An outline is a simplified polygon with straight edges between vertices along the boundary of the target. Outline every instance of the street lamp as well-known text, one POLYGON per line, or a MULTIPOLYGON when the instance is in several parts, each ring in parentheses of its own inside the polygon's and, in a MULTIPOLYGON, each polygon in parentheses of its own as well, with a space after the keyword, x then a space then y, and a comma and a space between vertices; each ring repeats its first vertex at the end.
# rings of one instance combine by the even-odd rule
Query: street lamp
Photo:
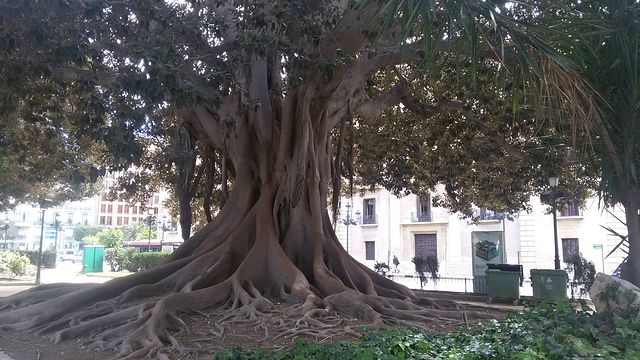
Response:
POLYGON ((8 232, 9 224, 9 218, 8 215, 5 219, 4 230, 4 248, 6 251, 7 247, 8 232))
POLYGON ((164 237, 166 228, 166 215, 163 215, 162 218, 162 232, 161 245, 164 241, 164 237))
POLYGON ((41 206, 42 207, 41 212, 41 232, 40 236, 38 252, 37 261, 37 268, 36 272, 35 285, 40 285, 41 269, 42 251, 43 239, 44 231, 45 213, 45 209, 42 204, 41 206))
POLYGON ((57 255, 58 248, 57 250, 58 244, 58 232, 60 224, 59 217, 59 213, 56 213, 54 218, 55 236, 54 247, 54 251, 57 255))
POLYGON ((151 252, 151 244, 150 246, 151 238, 151 229, 154 211, 153 209, 149 209, 148 212, 148 252, 151 252))
MULTIPOLYGON (((355 225, 358 223, 350 216, 351 204, 349 203, 348 202, 346 206, 347 210, 347 214, 345 219, 344 217, 341 222, 347 227, 346 238, 346 250, 348 254, 349 252, 349 226, 351 225, 355 225)), ((360 212, 356 209, 356 216, 359 217, 360 212)))
POLYGON ((556 176, 550 176, 548 179, 551 190, 552 213, 553 217, 554 245, 555 255, 554 262, 556 270, 560 270, 559 248, 558 243, 557 220, 556 214, 557 212, 557 206, 556 202, 557 198, 557 187, 560 179, 556 176))

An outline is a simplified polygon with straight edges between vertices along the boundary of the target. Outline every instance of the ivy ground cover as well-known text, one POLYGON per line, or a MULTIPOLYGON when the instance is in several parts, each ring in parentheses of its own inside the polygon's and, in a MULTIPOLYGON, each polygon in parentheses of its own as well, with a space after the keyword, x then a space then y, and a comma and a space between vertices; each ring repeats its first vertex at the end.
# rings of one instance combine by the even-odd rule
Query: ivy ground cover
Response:
POLYGON ((584 304, 577 309, 567 302, 556 305, 543 304, 510 314, 504 321, 493 321, 463 328, 447 333, 435 333, 399 328, 376 332, 365 332, 359 340, 335 343, 317 344, 299 340, 290 349, 274 352, 259 349, 245 350, 237 348, 214 354, 213 358, 217 360, 247 359, 292 360, 319 359, 348 359, 352 360, 377 359, 386 360, 409 359, 438 359, 457 360, 508 359, 533 360, 558 359, 640 359, 640 320, 637 309, 630 309, 624 312, 594 313, 584 304))

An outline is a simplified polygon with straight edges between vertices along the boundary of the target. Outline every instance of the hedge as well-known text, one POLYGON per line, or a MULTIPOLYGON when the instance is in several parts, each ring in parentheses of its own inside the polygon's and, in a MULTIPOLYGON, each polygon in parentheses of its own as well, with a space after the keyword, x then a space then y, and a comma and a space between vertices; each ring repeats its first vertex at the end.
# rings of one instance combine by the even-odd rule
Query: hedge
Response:
POLYGON ((135 272, 147 270, 163 262, 171 253, 169 252, 138 252, 136 253, 132 253, 125 262, 125 269, 131 272, 135 272))
POLYGON ((8 250, 0 250, 0 275, 7 275, 10 277, 18 277, 22 276, 27 275, 33 272, 33 267, 30 263, 28 257, 16 251, 8 250))
MULTIPOLYGON (((55 268, 56 262, 56 252, 48 250, 42 252, 42 266, 48 268, 55 268)), ((37 261, 38 251, 32 250, 12 250, 27 257, 31 265, 37 265, 37 261)))

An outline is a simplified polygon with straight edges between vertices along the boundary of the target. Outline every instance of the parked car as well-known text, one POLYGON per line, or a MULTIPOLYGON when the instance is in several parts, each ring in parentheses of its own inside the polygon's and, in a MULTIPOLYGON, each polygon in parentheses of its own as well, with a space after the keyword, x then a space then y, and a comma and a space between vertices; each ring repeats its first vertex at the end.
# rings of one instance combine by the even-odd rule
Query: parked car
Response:
POLYGON ((82 256, 80 252, 76 252, 75 250, 64 250, 58 252, 58 261, 62 262, 66 261, 70 261, 75 264, 77 262, 81 262, 82 260, 82 256))

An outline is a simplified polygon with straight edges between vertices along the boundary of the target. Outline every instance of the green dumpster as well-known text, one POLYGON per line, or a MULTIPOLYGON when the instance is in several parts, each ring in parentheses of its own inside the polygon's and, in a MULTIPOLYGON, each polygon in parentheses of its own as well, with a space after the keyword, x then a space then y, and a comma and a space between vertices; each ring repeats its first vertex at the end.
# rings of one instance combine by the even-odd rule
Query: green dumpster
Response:
POLYGON ((488 264, 488 267, 486 271, 487 287, 487 293, 489 302, 496 300, 502 300, 513 301, 515 304, 520 298, 520 286, 522 278, 522 265, 496 264, 488 264))
POLYGON ((538 269, 532 269, 530 273, 533 290, 533 299, 536 301, 543 301, 556 302, 563 299, 567 299, 567 288, 568 276, 566 271, 562 270, 538 269))
POLYGON ((104 252, 104 246, 100 245, 85 245, 83 249, 83 272, 87 273, 92 272, 103 272, 104 252))

